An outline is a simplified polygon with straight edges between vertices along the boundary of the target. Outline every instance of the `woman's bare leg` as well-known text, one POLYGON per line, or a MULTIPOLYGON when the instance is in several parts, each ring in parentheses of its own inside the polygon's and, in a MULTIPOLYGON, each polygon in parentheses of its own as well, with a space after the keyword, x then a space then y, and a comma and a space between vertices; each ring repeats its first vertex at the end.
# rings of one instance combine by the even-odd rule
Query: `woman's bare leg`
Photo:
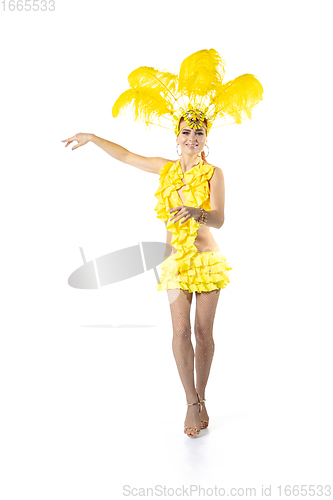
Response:
MULTIPOLYGON (((213 326, 216 309, 221 289, 218 289, 207 292, 196 292, 196 309, 194 331, 196 340, 195 357, 196 379, 196 390, 201 399, 205 399, 205 391, 215 350, 215 344, 213 338, 213 326)), ((208 415, 206 410, 206 406, 204 403, 200 416, 202 420, 208 420, 208 415)))
MULTIPOLYGON (((178 289, 167 290, 169 300, 172 319, 173 331, 172 348, 177 367, 186 395, 187 403, 197 403, 198 401, 194 380, 194 351, 191 339, 190 311, 193 294, 186 290, 178 289)), ((185 422, 186 427, 200 427, 199 405, 188 406, 185 422)))

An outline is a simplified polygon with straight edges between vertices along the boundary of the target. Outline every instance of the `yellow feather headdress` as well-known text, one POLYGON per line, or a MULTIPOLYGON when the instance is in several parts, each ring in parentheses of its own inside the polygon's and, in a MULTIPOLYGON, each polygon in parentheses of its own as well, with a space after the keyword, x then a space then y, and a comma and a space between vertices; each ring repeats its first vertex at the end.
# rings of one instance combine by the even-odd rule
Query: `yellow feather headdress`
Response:
POLYGON ((165 128, 173 129, 178 136, 179 132, 179 123, 182 116, 191 128, 200 128, 206 118, 207 124, 207 135, 216 119, 221 119, 225 120, 228 115, 235 119, 234 123, 240 124, 245 116, 252 119, 252 110, 262 98, 263 88, 261 84, 253 74, 244 74, 226 83, 222 83, 225 72, 225 62, 215 49, 203 49, 185 58, 180 67, 179 75, 145 66, 140 67, 131 72, 127 79, 131 88, 120 95, 114 104, 112 110, 113 117, 117 117, 128 105, 133 104, 135 120, 142 119, 148 127, 151 123, 161 126, 161 119, 172 121, 172 127, 166 126, 165 128))

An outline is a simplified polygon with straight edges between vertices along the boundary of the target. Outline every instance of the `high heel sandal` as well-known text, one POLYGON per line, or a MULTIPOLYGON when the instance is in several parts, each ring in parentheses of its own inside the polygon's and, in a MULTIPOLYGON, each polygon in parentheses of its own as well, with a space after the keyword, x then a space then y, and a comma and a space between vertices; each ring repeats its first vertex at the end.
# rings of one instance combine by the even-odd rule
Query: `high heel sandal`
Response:
MULTIPOLYGON (((208 416, 208 420, 204 419, 201 419, 201 429, 204 429, 208 427, 209 422, 209 418, 208 416)), ((200 404, 200 414, 202 410, 202 404, 206 401, 205 399, 201 399, 199 395, 198 396, 200 404)))
MULTIPOLYGON (((198 436, 201 430, 201 425, 200 423, 200 428, 198 427, 192 427, 184 426, 184 433, 188 435, 187 436, 191 437, 195 437, 198 436), (193 431, 196 433, 194 434, 188 434, 188 431, 193 431)), ((187 403, 188 406, 193 405, 200 405, 199 410, 199 415, 200 415, 202 408, 202 404, 200 400, 199 396, 197 393, 198 401, 197 403, 187 403)))

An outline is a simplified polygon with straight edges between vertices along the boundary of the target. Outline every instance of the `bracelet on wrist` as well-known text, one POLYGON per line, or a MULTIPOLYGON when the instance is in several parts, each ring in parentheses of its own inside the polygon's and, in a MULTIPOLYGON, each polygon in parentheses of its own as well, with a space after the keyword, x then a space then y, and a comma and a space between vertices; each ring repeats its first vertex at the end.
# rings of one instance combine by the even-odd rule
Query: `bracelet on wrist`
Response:
POLYGON ((196 208, 200 208, 201 212, 200 218, 196 221, 200 224, 206 224, 207 220, 207 211, 201 207, 197 206, 196 208))

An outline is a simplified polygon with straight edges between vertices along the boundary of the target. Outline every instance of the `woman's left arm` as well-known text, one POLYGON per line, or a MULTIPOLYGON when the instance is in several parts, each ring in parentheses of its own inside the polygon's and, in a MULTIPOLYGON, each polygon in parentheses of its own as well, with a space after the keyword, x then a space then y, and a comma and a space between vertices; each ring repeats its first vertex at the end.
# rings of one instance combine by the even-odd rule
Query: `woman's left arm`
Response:
POLYGON ((222 171, 219 167, 214 167, 214 172, 212 177, 210 181, 210 202, 211 210, 207 212, 207 221, 205 225, 216 228, 220 228, 224 222, 225 189, 224 176, 222 171))
MULTIPOLYGON (((223 225, 224 221, 225 188, 223 172, 220 168, 214 166, 214 172, 210 182, 210 202, 211 210, 207 211, 207 222, 203 225, 215 228, 219 228, 223 225)), ((182 205, 181 206, 175 207, 169 210, 169 213, 178 212, 170 217, 169 221, 175 222, 183 219, 181 223, 185 222, 192 217, 197 221, 201 215, 201 208, 189 207, 182 205)))

